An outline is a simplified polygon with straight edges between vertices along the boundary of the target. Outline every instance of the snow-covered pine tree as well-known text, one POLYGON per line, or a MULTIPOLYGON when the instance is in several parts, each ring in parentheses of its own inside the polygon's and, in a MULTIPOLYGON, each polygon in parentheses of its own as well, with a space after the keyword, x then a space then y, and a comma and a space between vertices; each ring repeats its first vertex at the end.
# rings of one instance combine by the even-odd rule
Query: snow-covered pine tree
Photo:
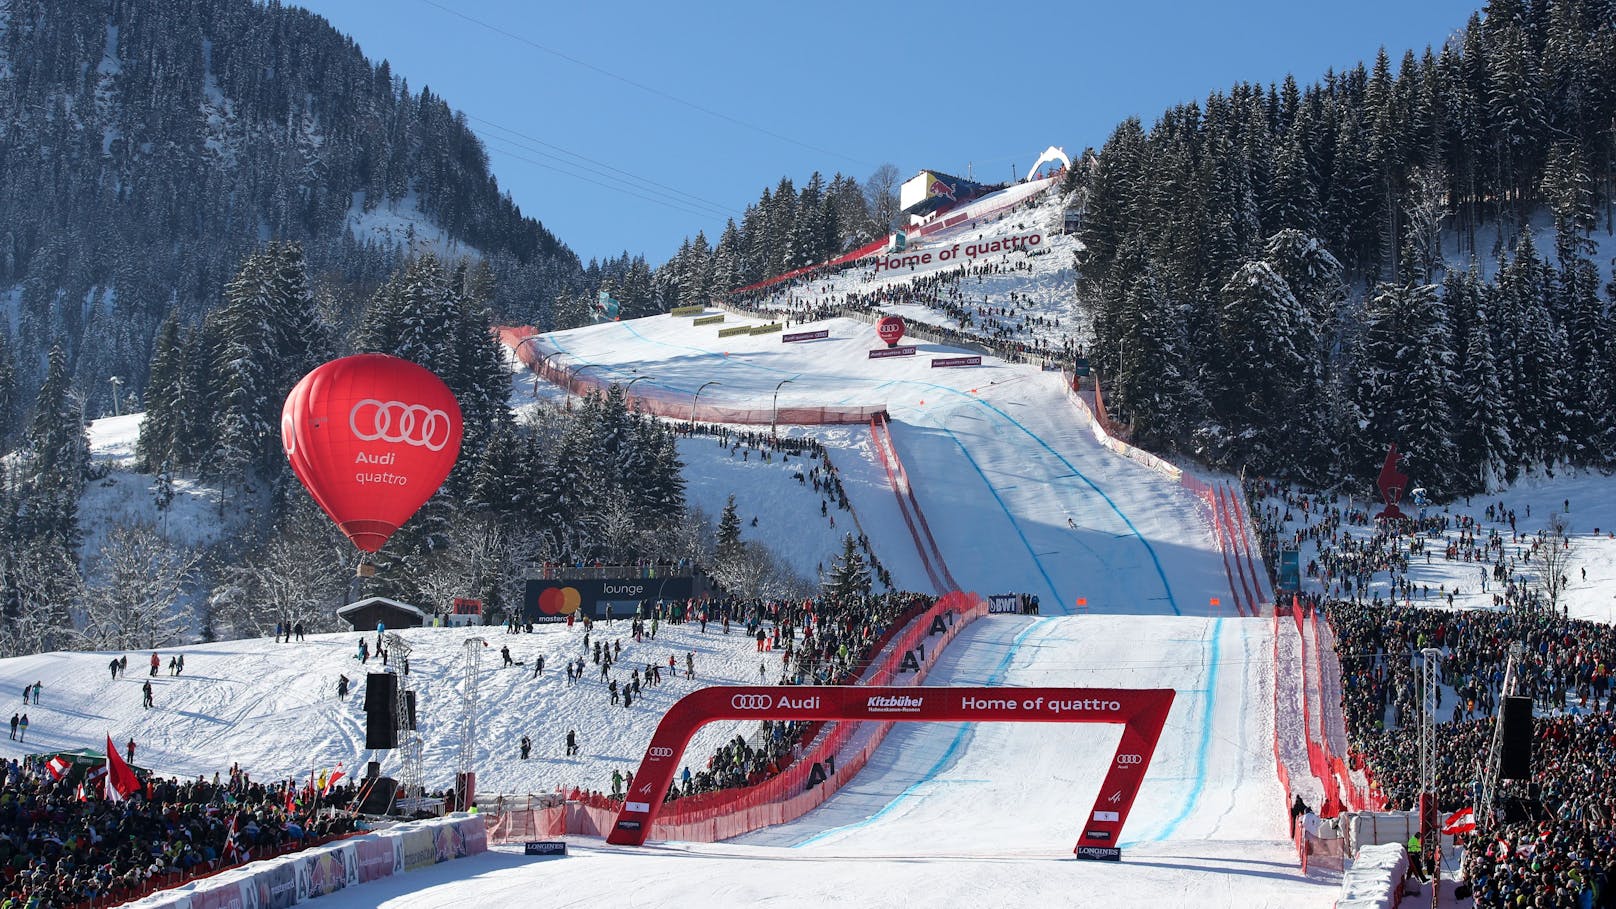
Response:
POLYGON ((835 560, 832 570, 825 583, 825 593, 837 598, 849 598, 868 594, 871 587, 871 579, 868 567, 859 551, 853 534, 845 535, 841 553, 835 560))
POLYGON ((1456 324, 1464 325, 1452 406, 1456 447, 1456 477, 1451 491, 1457 494, 1494 491, 1501 486, 1515 458, 1493 345, 1492 308, 1485 303, 1492 289, 1483 285, 1477 272, 1451 272, 1443 283, 1443 300, 1456 324))
POLYGON ((733 551, 740 543, 741 526, 736 507, 735 498, 732 493, 727 499, 726 504, 721 513, 716 536, 718 553, 721 558, 727 553, 733 551))

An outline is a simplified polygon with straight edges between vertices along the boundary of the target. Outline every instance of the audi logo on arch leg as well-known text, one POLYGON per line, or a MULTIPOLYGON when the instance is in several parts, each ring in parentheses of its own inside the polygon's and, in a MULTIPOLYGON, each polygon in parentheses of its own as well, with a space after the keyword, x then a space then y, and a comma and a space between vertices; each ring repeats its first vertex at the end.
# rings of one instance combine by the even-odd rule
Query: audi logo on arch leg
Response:
POLYGON ((667 747, 657 746, 649 749, 648 754, 651 759, 656 760, 668 758, 673 756, 673 750, 667 747))
POLYGON ((1132 766, 1141 764, 1143 761, 1143 756, 1139 754, 1119 754, 1116 759, 1118 765, 1125 766, 1132 766))
POLYGON ((417 404, 408 404, 398 401, 382 401, 367 398, 356 403, 349 413, 350 430, 356 438, 363 441, 382 441, 423 447, 435 452, 445 447, 453 430, 451 419, 446 412, 417 404))
POLYGON ((766 710, 771 708, 774 702, 772 696, 764 694, 738 694, 731 697, 731 708, 745 710, 766 710))

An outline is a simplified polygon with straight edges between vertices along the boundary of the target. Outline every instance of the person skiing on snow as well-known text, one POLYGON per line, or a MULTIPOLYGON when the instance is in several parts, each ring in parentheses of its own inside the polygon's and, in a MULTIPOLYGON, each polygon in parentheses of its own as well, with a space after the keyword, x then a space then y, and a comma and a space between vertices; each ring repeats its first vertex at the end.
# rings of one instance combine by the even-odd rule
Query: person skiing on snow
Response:
POLYGON ((137 746, 135 740, 132 738, 127 741, 126 747, 127 761, 132 764, 134 762, 136 749, 137 746))
POLYGON ((524 734, 520 741, 520 751, 522 760, 528 760, 531 748, 531 740, 529 736, 524 734))
POLYGON ((503 659, 503 666, 506 667, 513 665, 513 660, 507 644, 506 646, 502 646, 501 651, 503 659))
POLYGON ((569 729, 566 738, 566 745, 565 756, 574 756, 579 754, 579 750, 575 730, 569 729))
POLYGON ((153 652, 150 659, 150 676, 155 677, 161 665, 161 660, 158 653, 153 652))
POLYGON ((19 715, 16 712, 11 719, 11 739, 16 741, 19 722, 19 715))
POLYGON ((154 706, 152 688, 149 679, 143 683, 143 707, 148 709, 154 706))
POLYGON ((26 733, 29 723, 29 719, 27 714, 23 713, 19 722, 19 730, 18 741, 25 741, 26 737, 26 733))
POLYGON ((346 699, 348 693, 349 681, 348 677, 344 674, 340 674, 337 689, 337 695, 339 699, 346 699))

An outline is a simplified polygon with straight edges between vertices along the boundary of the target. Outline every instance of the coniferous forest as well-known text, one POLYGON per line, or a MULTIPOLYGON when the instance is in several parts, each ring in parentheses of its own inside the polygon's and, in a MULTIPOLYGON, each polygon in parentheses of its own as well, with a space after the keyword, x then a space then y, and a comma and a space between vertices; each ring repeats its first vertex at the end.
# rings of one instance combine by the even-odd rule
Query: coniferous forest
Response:
POLYGON ((1073 170, 1068 188, 1085 198, 1078 297, 1094 313, 1094 356, 1111 411, 1147 448, 1187 454, 1219 467, 1328 485, 1373 476, 1390 442, 1399 443, 1409 473, 1438 497, 1476 492, 1530 469, 1564 465, 1609 466, 1616 455, 1616 335, 1612 329, 1609 243, 1601 255, 1595 238, 1611 236, 1616 210, 1616 5, 1604 0, 1490 3, 1442 47, 1329 74, 1309 86, 1243 84, 1168 111, 1147 131, 1137 119, 1119 124, 1091 169, 1073 170))

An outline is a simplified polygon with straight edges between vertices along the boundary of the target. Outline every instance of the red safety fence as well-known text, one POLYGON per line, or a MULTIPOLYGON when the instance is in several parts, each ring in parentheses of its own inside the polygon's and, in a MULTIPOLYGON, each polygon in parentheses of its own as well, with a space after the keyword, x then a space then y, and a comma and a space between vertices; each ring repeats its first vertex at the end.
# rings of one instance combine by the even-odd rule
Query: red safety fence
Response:
MULTIPOLYGON (((829 723, 779 774, 751 786, 704 793, 676 800, 663 809, 652 831, 656 839, 712 842, 741 835, 766 826, 790 822, 825 801, 862 768, 884 738, 892 723, 829 723), (807 783, 815 765, 833 763, 836 771, 818 786, 807 783)), ((864 684, 883 684, 901 675, 903 656, 931 635, 934 619, 943 618, 946 630, 939 639, 928 641, 919 671, 905 676, 912 684, 922 681, 937 655, 968 624, 986 614, 986 601, 974 594, 957 592, 946 595, 921 612, 911 612, 912 622, 895 624, 882 638, 860 681, 864 684)), ((489 823, 490 842, 507 842, 531 835, 573 834, 604 837, 611 829, 622 803, 601 794, 572 792, 560 806, 530 808, 504 813, 489 823)))
MULTIPOLYGON (((628 397, 629 407, 669 420, 748 425, 819 425, 865 423, 887 411, 885 405, 817 406, 740 406, 708 401, 704 402, 671 398, 669 392, 642 393, 636 388, 628 397)), ((605 390, 613 382, 593 374, 580 376, 579 371, 550 363, 547 356, 538 352, 536 343, 524 343, 539 336, 534 328, 524 326, 497 328, 497 335, 534 374, 569 392, 580 396, 605 390)))
POLYGON ((950 572, 916 498, 907 471, 900 458, 891 435, 888 415, 883 414, 871 420, 872 439, 899 505, 900 511, 913 539, 924 568, 938 594, 961 589, 950 572))
MULTIPOLYGON (((1323 722, 1328 713, 1322 710, 1323 690, 1309 684, 1310 677, 1316 682, 1326 673, 1326 666, 1336 660, 1334 652, 1320 646, 1318 615, 1311 606, 1293 598, 1288 606, 1276 607, 1274 618, 1275 646, 1282 616, 1293 622, 1301 645, 1301 678, 1295 681, 1280 676, 1277 658, 1275 664, 1275 686, 1290 682, 1300 683, 1303 691, 1303 727, 1305 731, 1309 771, 1319 782, 1324 792, 1324 802, 1318 813, 1322 817, 1334 817, 1342 811, 1385 810, 1386 800, 1366 772, 1367 785, 1357 784, 1352 770, 1364 770, 1361 761, 1354 755, 1343 753, 1336 744, 1345 740, 1344 730, 1328 729, 1323 722)), ((1288 777, 1281 763, 1282 783, 1288 784, 1288 777)))

